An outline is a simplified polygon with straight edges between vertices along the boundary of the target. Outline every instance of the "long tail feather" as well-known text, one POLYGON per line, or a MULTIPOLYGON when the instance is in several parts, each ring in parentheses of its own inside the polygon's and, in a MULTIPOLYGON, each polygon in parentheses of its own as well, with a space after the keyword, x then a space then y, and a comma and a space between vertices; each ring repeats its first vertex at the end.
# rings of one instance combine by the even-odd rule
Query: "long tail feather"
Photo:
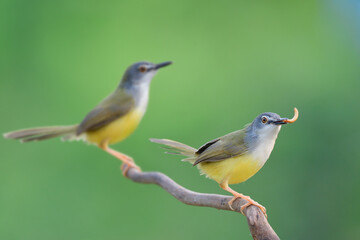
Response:
POLYGON ((76 134, 77 125, 73 125, 71 126, 59 126, 45 127, 26 129, 10 132, 3 135, 5 138, 12 139, 18 139, 22 142, 38 141, 66 135, 67 136, 76 134))
POLYGON ((183 161, 187 161, 191 162, 191 163, 195 161, 196 157, 195 156, 195 152, 198 150, 194 148, 182 143, 167 139, 157 139, 151 138, 150 141, 156 143, 164 145, 162 148, 173 151, 174 152, 165 152, 166 154, 170 154, 181 155, 189 157, 190 158, 183 159, 183 161))

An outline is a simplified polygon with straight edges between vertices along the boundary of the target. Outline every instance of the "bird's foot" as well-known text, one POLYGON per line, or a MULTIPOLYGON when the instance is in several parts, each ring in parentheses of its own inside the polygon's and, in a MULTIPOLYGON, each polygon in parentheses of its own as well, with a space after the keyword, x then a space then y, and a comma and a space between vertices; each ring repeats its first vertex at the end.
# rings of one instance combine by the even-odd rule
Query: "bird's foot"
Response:
POLYGON ((240 209, 242 214, 245 215, 243 211, 244 211, 244 209, 251 205, 253 205, 259 208, 264 214, 267 219, 266 208, 255 201, 253 200, 248 196, 243 195, 243 194, 238 193, 228 202, 230 209, 235 210, 232 207, 233 202, 238 198, 241 198, 249 202, 243 205, 242 205, 240 209))
POLYGON ((133 160, 132 161, 132 157, 130 162, 130 160, 125 162, 121 165, 121 168, 123 176, 127 177, 127 172, 128 172, 130 168, 134 168, 141 172, 141 168, 135 164, 133 160))
POLYGON ((127 173, 130 168, 135 168, 139 171, 141 171, 140 167, 137 166, 134 161, 131 157, 127 155, 114 150, 108 147, 106 143, 99 146, 101 148, 110 154, 123 162, 121 169, 124 176, 127 177, 127 173))

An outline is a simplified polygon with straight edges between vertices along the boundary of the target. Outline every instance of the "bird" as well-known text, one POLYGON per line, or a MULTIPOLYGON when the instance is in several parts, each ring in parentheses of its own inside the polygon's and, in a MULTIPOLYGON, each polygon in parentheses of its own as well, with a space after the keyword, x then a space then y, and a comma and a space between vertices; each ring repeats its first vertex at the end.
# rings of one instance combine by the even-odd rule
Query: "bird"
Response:
POLYGON ((157 72, 160 68, 170 65, 171 61, 164 62, 157 64, 145 61, 141 61, 133 64, 127 68, 117 88, 108 96, 103 100, 92 110, 87 114, 80 124, 65 126, 55 126, 24 129, 10 132, 3 135, 6 139, 17 139, 23 142, 28 142, 44 140, 61 136, 63 140, 83 140, 88 143, 95 145, 123 162, 122 169, 125 176, 127 171, 131 166, 140 170, 132 158, 109 147, 109 145, 122 141, 130 135, 137 127, 146 111, 148 103, 150 83, 157 72))
POLYGON ((260 170, 268 159, 272 151, 279 132, 282 125, 295 122, 298 118, 299 114, 297 108, 294 108, 294 116, 292 119, 282 118, 276 113, 266 112, 259 115, 249 124, 245 125, 243 129, 235 131, 223 136, 207 142, 197 149, 179 142, 167 139, 161 139, 151 138, 150 141, 156 143, 164 145, 163 148, 172 151, 165 153, 180 155, 187 157, 181 161, 189 162, 200 170, 201 174, 205 174, 209 178, 217 182, 221 188, 235 196, 227 203, 233 211, 232 204, 237 198, 242 198, 248 202, 241 207, 241 213, 244 214, 244 209, 250 205, 254 205, 260 208, 266 217, 266 208, 256 202, 249 197, 237 192, 228 186, 231 184, 235 184, 243 182, 250 178, 260 170))

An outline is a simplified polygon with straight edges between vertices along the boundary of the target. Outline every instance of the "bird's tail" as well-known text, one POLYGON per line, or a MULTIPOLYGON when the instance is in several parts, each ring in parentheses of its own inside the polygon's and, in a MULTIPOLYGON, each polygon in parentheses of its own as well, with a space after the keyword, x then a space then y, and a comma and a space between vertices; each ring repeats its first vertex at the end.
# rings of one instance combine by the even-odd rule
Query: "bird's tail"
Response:
POLYGON ((76 138, 76 130, 78 126, 79 125, 74 125, 70 126, 58 126, 44 127, 34 128, 19 130, 3 134, 4 138, 11 139, 17 139, 23 142, 37 141, 44 140, 57 137, 62 136, 64 140, 71 140, 76 138))
POLYGON ((172 151, 173 152, 164 152, 168 154, 172 154, 186 156, 189 157, 181 161, 187 161, 191 163, 194 163, 196 159, 195 154, 197 150, 197 149, 194 148, 182 143, 171 140, 165 139, 157 139, 151 138, 150 141, 156 143, 160 144, 165 145, 164 149, 172 151))

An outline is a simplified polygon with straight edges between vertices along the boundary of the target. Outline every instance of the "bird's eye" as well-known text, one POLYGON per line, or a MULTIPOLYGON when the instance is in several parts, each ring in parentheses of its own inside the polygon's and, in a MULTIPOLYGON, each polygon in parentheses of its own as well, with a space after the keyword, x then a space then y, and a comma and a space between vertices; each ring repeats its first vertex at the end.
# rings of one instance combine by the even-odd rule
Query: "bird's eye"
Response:
POLYGON ((266 116, 262 116, 261 121, 263 122, 261 123, 265 123, 264 124, 268 122, 268 118, 266 116))
POLYGON ((144 66, 140 66, 138 69, 139 71, 143 73, 146 72, 147 68, 144 66))

